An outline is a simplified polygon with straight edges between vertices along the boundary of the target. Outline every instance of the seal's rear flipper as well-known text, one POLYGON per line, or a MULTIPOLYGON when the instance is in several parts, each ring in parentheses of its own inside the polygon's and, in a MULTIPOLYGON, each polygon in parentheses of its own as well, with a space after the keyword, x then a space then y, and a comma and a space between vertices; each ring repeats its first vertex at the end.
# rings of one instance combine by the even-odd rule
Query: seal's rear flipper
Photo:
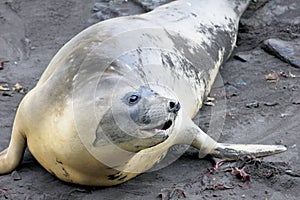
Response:
POLYGON ((214 157, 219 158, 226 160, 236 160, 244 156, 249 156, 262 157, 271 155, 283 152, 287 150, 286 146, 282 145, 270 145, 250 144, 235 144, 217 143, 217 144, 208 154, 214 157))

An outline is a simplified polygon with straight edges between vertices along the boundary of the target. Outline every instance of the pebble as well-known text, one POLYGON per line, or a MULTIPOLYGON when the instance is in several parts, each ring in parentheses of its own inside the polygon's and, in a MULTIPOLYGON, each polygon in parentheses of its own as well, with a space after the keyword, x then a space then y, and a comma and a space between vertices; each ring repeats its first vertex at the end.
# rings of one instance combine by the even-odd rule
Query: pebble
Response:
POLYGON ((157 1, 149 0, 134 0, 134 2, 135 2, 143 7, 146 11, 150 11, 159 6, 173 1, 175 0, 155 0, 157 1))
POLYGON ((236 87, 242 86, 246 86, 248 84, 246 82, 242 81, 239 81, 235 82, 227 82, 226 85, 230 85, 236 87))
POLYGON ((300 25, 300 16, 297 17, 292 20, 292 24, 295 25, 300 25))
POLYGON ((8 92, 3 92, 2 95, 3 96, 13 97, 13 92, 11 91, 6 91, 8 92))
POLYGON ((239 94, 239 89, 238 89, 235 87, 231 85, 226 85, 225 88, 226 93, 226 97, 229 98, 234 96, 238 96, 239 94))
POLYGON ((277 102, 265 102, 264 105, 267 106, 271 107, 274 106, 279 105, 279 103, 277 102))
POLYGON ((95 3, 93 9, 94 12, 97 12, 103 9, 107 8, 107 6, 102 3, 95 3))
POLYGON ((245 106, 248 108, 258 108, 259 106, 259 102, 258 101, 254 101, 254 102, 247 103, 245 106))
POLYGON ((265 51, 277 57, 283 61, 288 63, 297 68, 300 68, 300 39, 296 39, 292 41, 286 41, 279 39, 268 39, 264 41, 263 48, 265 51))
POLYGON ((247 61, 251 60, 251 54, 243 52, 238 52, 240 53, 236 53, 233 57, 237 60, 241 61, 242 62, 249 62, 247 61))
POLYGON ((0 85, 0 91, 10 91, 10 87, 9 89, 8 84, 2 84, 4 85, 0 85))
POLYGON ((236 85, 239 86, 246 86, 248 84, 246 82, 240 81, 241 82, 236 82, 236 85))
POLYGON ((16 171, 13 171, 11 175, 14 181, 18 181, 23 179, 22 178, 20 174, 16 171))
POLYGON ((300 105, 300 97, 296 97, 298 98, 294 98, 292 103, 296 105, 300 105))
POLYGON ((92 11, 93 13, 89 20, 87 21, 91 24, 97 23, 97 22, 109 19, 116 17, 132 15, 145 12, 143 11, 145 10, 141 8, 141 5, 137 5, 130 1, 130 2, 126 0, 120 1, 122 0, 115 1, 103 0, 102 2, 96 3, 94 5, 92 11), (132 10, 127 7, 135 7, 132 10))
POLYGON ((0 57, 0 70, 3 70, 5 66, 5 64, 9 62, 8 60, 2 59, 0 57))

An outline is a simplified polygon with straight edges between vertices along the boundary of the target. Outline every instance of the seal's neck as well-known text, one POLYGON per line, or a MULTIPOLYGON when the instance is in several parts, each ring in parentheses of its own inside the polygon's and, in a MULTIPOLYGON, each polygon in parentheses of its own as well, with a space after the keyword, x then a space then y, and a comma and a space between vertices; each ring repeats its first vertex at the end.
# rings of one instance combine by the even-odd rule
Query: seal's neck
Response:
POLYGON ((192 146, 199 150, 199 157, 203 157, 210 153, 213 149, 217 148, 218 144, 216 141, 209 136, 196 125, 191 119, 185 111, 182 111, 182 114, 178 120, 181 122, 178 125, 181 127, 176 129, 177 130, 176 135, 175 144, 187 144, 192 146))

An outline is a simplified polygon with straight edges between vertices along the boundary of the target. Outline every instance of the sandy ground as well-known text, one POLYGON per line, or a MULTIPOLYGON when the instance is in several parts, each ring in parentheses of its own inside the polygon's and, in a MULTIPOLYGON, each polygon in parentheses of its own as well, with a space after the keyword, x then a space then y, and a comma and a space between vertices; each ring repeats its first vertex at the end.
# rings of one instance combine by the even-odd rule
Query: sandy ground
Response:
MULTIPOLYGON (((268 157, 263 160, 243 160, 233 163, 226 163, 215 171, 210 159, 199 160, 195 151, 190 150, 175 162, 163 169, 153 172, 145 173, 126 183, 115 187, 106 188, 84 187, 63 183, 45 171, 35 160, 30 153, 26 152, 22 165, 12 174, 0 176, 0 199, 162 199, 176 199, 180 198, 193 199, 298 199, 300 187, 299 169, 300 121, 300 70, 262 50, 263 41, 270 38, 278 38, 295 43, 294 48, 299 50, 296 44, 300 36, 300 2, 296 0, 261 0, 251 6, 241 21, 240 33, 237 47, 232 57, 222 68, 220 72, 221 76, 210 95, 216 98, 214 107, 204 106, 195 120, 200 126, 221 142, 240 143, 251 143, 282 144, 287 145, 288 151, 279 155, 268 157), (232 174, 234 167, 241 169, 244 165, 249 177, 245 175, 246 181, 232 174), (266 80, 266 74, 269 78, 277 80, 266 80)), ((5 149, 8 145, 15 113, 19 103, 27 91, 34 87, 40 76, 53 56, 63 44, 83 29, 100 20, 121 15, 140 13, 150 9, 152 5, 129 2, 113 1, 106 1, 107 7, 104 12, 96 14, 92 12, 94 0, 77 1, 73 0, 48 0, 44 1, 34 0, 27 1, 17 0, 1 0, 0 5, 0 72, 0 85, 12 88, 18 83, 24 88, 19 91, 0 91, 0 149, 5 149)))

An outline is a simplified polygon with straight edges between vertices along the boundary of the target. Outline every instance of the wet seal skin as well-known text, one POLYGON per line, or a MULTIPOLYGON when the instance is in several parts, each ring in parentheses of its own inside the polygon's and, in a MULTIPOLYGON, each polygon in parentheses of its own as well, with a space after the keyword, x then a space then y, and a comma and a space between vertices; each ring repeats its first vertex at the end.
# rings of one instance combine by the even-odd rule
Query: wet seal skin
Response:
POLYGON ((121 17, 98 23, 86 29, 73 38, 55 55, 35 87, 24 97, 17 111, 9 147, 0 153, 0 174, 10 173, 21 163, 26 146, 43 167, 63 181, 84 185, 103 186, 111 186, 125 182, 163 162, 169 148, 178 144, 191 145, 199 150, 199 157, 210 155, 224 159, 231 160, 246 155, 265 156, 285 151, 287 147, 280 145, 240 144, 225 144, 216 142, 193 123, 192 119, 201 107, 203 101, 208 94, 217 75, 220 66, 230 55, 235 45, 239 20, 241 15, 249 5, 249 0, 224 0, 220 1, 198 0, 178 0, 159 7, 148 13, 137 16, 121 17))

